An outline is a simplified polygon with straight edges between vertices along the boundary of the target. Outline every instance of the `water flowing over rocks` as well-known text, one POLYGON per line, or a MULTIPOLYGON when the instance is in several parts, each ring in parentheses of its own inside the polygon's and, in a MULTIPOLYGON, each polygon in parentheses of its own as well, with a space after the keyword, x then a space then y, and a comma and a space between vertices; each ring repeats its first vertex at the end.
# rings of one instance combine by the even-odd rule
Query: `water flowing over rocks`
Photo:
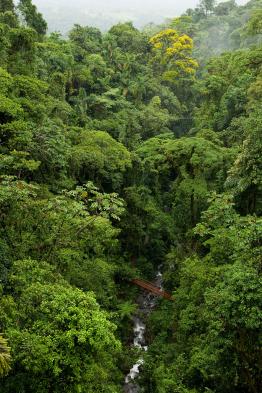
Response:
MULTIPOLYGON (((157 297, 150 293, 143 292, 139 296, 137 302, 139 307, 137 312, 133 319, 134 323, 134 327, 133 329, 134 335, 133 346, 147 352, 148 347, 146 344, 145 336, 146 330, 145 320, 155 307, 157 301, 157 297)), ((138 378, 140 372, 140 368, 144 362, 142 353, 141 356, 138 360, 133 366, 128 374, 125 379, 124 392, 127 393, 139 393, 140 391, 139 385, 136 382, 137 376, 138 378)), ((162 289, 162 279, 161 266, 159 266, 156 277, 154 282, 156 286, 162 289)))

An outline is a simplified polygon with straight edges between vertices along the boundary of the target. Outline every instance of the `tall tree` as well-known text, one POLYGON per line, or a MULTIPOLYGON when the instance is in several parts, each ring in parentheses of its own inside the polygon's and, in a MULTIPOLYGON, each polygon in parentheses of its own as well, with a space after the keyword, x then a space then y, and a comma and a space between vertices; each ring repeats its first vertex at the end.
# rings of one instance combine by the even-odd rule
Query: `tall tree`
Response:
POLYGON ((206 16, 212 12, 213 12, 216 4, 216 0, 201 0, 200 3, 200 10, 201 8, 204 12, 206 16))
POLYGON ((13 0, 0 0, 0 12, 12 11, 13 13, 15 6, 14 8, 14 4, 13 0))
POLYGON ((32 0, 20 0, 18 7, 28 26, 31 27, 36 30, 39 35, 45 35, 45 34, 47 30, 47 24, 42 15, 42 14, 37 11, 37 7, 36 6, 32 4, 32 0))
POLYGON ((196 61, 192 58, 193 42, 191 38, 185 34, 181 35, 175 29, 165 29, 154 36, 149 40, 152 46, 153 56, 153 63, 155 63, 157 70, 161 72, 164 80, 168 80, 171 81, 186 76, 194 75, 198 65, 196 61))

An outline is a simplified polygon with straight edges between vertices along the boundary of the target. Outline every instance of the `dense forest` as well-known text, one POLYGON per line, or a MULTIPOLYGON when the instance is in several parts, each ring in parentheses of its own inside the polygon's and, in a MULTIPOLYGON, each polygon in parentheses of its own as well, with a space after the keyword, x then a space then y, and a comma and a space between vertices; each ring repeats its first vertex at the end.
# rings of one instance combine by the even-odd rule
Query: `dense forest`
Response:
POLYGON ((237 6, 233 0, 218 4, 211 0, 202 0, 197 8, 177 18, 171 18, 160 26, 151 25, 140 31, 129 22, 115 25, 104 34, 96 28, 75 25, 66 39, 58 33, 47 34, 47 24, 31 0, 0 0, 0 342, 0 393, 122 393, 125 377, 140 351, 132 346, 133 318, 137 309, 136 300, 140 290, 130 283, 135 276, 152 281, 158 266, 162 266, 164 288, 173 294, 173 302, 160 298, 146 321, 148 347, 137 383, 143 393, 260 393, 262 389, 262 282, 261 278, 262 188, 262 0, 252 0, 244 6, 237 6))

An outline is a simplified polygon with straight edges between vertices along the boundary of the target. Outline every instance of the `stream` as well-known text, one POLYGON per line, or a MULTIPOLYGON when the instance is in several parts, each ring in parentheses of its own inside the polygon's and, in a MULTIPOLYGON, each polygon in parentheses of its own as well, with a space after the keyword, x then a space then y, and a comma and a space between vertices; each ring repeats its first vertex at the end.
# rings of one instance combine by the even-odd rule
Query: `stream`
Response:
MULTIPOLYGON (((145 321, 148 315, 151 313, 155 306, 157 301, 157 297, 150 293, 143 292, 139 296, 137 301, 138 305, 138 310, 135 317, 133 318, 134 326, 133 330, 134 334, 133 346, 137 348, 141 349, 141 351, 147 351, 148 347, 146 343, 145 337, 146 329, 145 321)), ((144 364, 143 355, 142 353, 137 362, 133 366, 128 374, 125 379, 124 390, 125 393, 139 393, 140 391, 139 385, 136 382, 136 380, 139 375, 140 371, 140 366, 144 364)), ((162 289, 162 279, 161 266, 159 266, 158 271, 156 277, 154 281, 155 285, 162 289)))

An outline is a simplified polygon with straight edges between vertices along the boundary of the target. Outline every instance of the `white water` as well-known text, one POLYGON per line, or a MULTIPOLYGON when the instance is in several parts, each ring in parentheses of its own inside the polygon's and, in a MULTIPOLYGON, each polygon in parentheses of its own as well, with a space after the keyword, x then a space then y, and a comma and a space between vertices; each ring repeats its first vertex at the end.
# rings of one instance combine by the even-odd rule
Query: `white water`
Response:
MULTIPOLYGON (((147 351, 148 348, 146 344, 145 339, 146 326, 143 321, 150 313, 155 306, 157 298, 152 294, 148 293, 144 293, 139 296, 138 302, 139 306, 138 315, 134 317, 134 328, 133 330, 134 334, 134 338, 133 343, 134 347, 141 349, 143 351, 147 351)), ((127 393, 139 393, 140 389, 134 380, 139 376, 140 370, 140 366, 144 363, 142 354, 141 356, 133 366, 125 379, 124 392, 127 393)), ((155 285, 162 289, 162 275, 160 270, 161 265, 158 270, 157 275, 155 281, 155 285)))

